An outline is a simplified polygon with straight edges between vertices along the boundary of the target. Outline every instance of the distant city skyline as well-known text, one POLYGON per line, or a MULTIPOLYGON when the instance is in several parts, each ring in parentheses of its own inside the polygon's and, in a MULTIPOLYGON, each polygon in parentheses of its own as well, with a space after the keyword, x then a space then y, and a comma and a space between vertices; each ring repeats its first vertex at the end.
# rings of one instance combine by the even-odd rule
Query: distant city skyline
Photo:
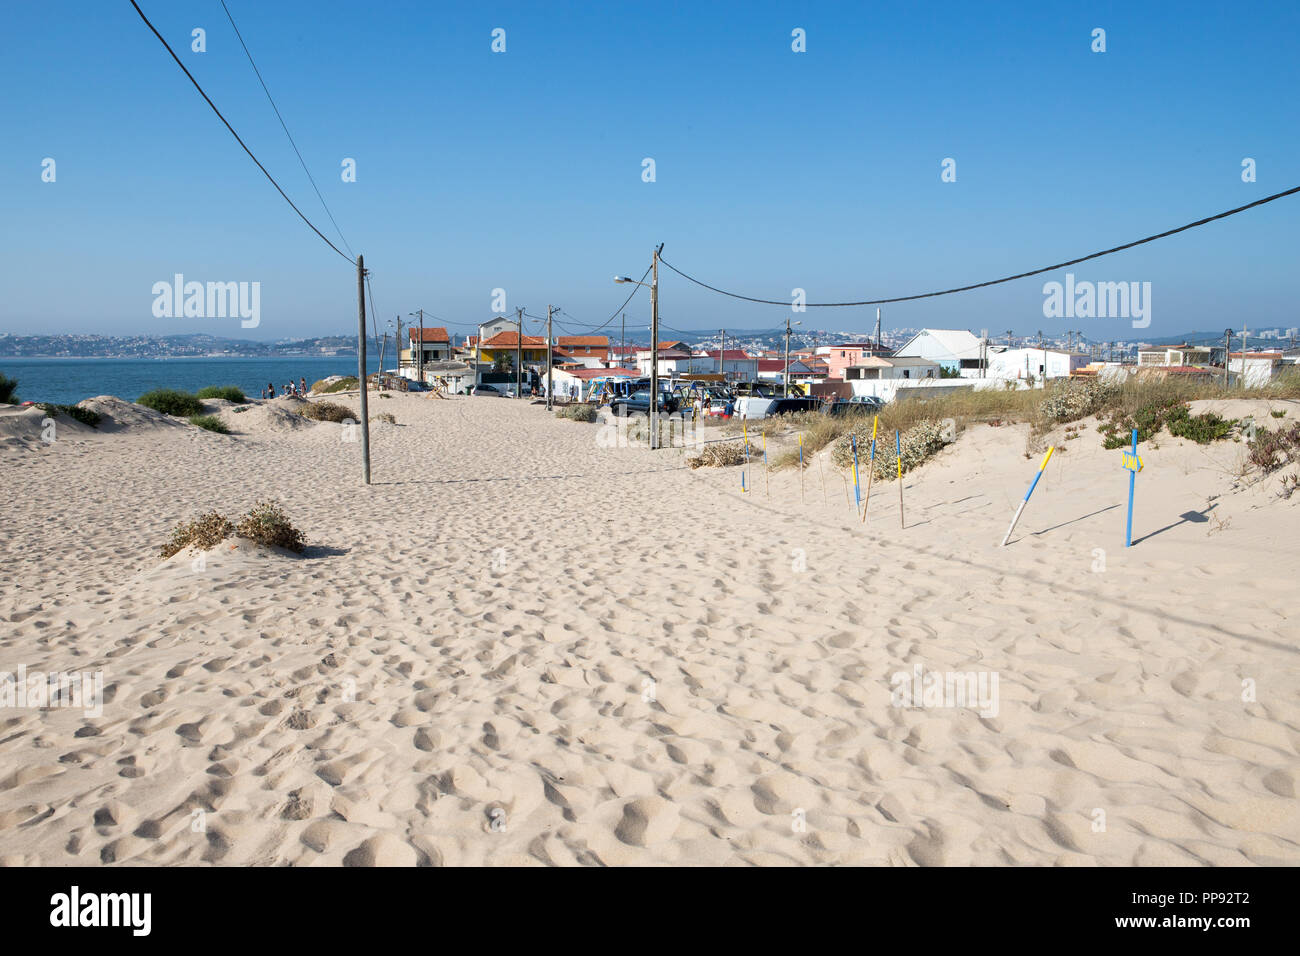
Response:
MULTIPOLYGON (((1282 4, 1241 13, 1207 1, 1138 10, 1101 4, 991 16, 976 6, 940 3, 913 8, 798 8, 767 2, 676 8, 584 2, 560 10, 524 3, 433 10, 407 1, 376 6, 362 19, 342 0, 228 5, 346 241, 333 230, 218 4, 141 1, 142 8, 258 157, 323 234, 366 255, 380 326, 415 309, 462 335, 499 305, 537 315, 557 304, 556 334, 586 334, 608 320, 631 287, 612 284, 614 274, 640 276, 659 241, 668 260, 713 286, 760 298, 840 301, 914 294, 996 278, 1107 248, 1241 205, 1300 183, 1300 133, 1276 98, 1300 78, 1292 47, 1300 8, 1282 4), (504 30, 505 52, 493 52, 493 30, 504 30), (1095 51, 1095 29, 1105 29, 1106 50, 1095 51)), ((0 73, 25 95, 9 99, 0 193, 7 217, 2 249, 13 280, 0 307, 0 331, 162 335, 196 333, 265 340, 347 333, 357 322, 353 268, 307 229, 243 152, 128 5, 82 2, 56 21, 40 6, 10 9, 0 73), (155 307, 155 287, 176 277, 257 288, 258 325, 241 329, 239 318, 165 317, 155 307), (74 49, 77 69, 53 68, 74 49)), ((1040 329, 1054 336, 1080 325, 1094 341, 1163 337, 1187 328, 1298 326, 1294 230, 1300 198, 1291 198, 1100 260, 975 292, 884 306, 884 328, 1040 329), (1044 314, 1046 283, 1139 284, 1149 289, 1150 326, 1138 329, 1128 318, 1053 319, 1044 314)), ((667 335, 706 334, 714 327, 783 328, 789 307, 755 305, 710 292, 662 269, 661 316, 667 335)), ((845 333, 874 327, 875 308, 811 309, 794 317, 845 333)), ((629 330, 649 323, 644 289, 627 306, 629 330)), ((599 332, 620 335, 617 316, 599 332)))

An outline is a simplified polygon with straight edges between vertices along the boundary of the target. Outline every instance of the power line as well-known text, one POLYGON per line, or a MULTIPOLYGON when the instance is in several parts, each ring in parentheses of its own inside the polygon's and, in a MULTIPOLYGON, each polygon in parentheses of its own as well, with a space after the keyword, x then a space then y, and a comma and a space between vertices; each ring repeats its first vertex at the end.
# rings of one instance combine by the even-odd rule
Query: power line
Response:
POLYGON ((331 212, 307 166, 260 72, 224 0, 220 1, 241 45, 272 107, 323 207, 348 251, 355 259, 355 254, 348 243, 331 212))
POLYGON ((182 70, 210 107, 234 137, 239 144, 272 184, 284 199, 305 223, 332 249, 355 266, 355 260, 340 250, 302 213, 267 170, 251 151, 231 125, 202 88, 197 81, 143 12, 135 0, 130 0, 137 13, 182 70))
MULTIPOLYGON (((945 290, 898 297, 848 302, 816 303, 804 303, 808 307, 845 307, 886 304, 954 294, 1013 281, 1056 270, 1132 248, 1222 219, 1300 192, 1298 186, 1239 207, 1163 232, 1105 250, 1045 267, 1002 278, 945 290)), ((660 262, 688 281, 719 294, 750 302, 791 307, 791 300, 770 300, 752 297, 726 291, 703 282, 679 270, 660 256, 660 262)))

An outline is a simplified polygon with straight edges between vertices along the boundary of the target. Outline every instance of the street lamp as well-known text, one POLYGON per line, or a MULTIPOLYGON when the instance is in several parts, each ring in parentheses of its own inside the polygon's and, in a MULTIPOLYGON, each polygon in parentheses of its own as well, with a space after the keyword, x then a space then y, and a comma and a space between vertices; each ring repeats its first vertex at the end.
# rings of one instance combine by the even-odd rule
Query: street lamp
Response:
MULTIPOLYGON (((658 388, 658 327, 659 323, 658 306, 658 271, 659 255, 662 249, 661 243, 653 252, 652 265, 653 278, 649 286, 651 298, 652 316, 651 335, 650 396, 648 416, 650 433, 649 446, 652 451, 659 447, 658 436, 658 423, 657 408, 659 399, 658 388)), ((644 286, 644 283, 626 276, 615 275, 614 280, 616 284, 632 283, 644 286)))

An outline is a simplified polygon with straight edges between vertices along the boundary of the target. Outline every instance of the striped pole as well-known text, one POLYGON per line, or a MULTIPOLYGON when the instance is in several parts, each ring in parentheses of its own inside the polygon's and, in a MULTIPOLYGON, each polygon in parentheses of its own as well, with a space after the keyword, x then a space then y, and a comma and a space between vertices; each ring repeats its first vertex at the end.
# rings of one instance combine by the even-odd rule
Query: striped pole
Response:
POLYGON ((861 495, 859 469, 858 457, 856 443, 856 436, 851 433, 851 443, 853 460, 852 467, 852 472, 854 480, 854 492, 855 508, 861 508, 861 495))
MULTIPOLYGON (((1132 545, 1132 530, 1133 510, 1135 491, 1136 468, 1131 467, 1126 530, 1126 548, 1132 545)), ((1138 430, 1132 429, 1132 455, 1135 461, 1137 456, 1138 430)))
POLYGON ((1029 488, 1014 514, 1012 521, 1000 546, 1006 545, 1025 507, 1045 470, 1054 450, 1054 446, 1050 446, 1029 488))
POLYGON ((896 447, 897 469, 897 476, 899 484, 900 510, 900 528, 905 528, 905 524, 903 494, 903 480, 902 482, 903 471, 901 459, 901 440, 899 431, 896 427, 896 447))
POLYGON ((870 454, 868 481, 865 497, 862 508, 861 522, 865 524, 865 520, 869 503, 870 493, 874 475, 874 461, 876 449, 876 437, 878 422, 878 415, 873 420, 872 440, 870 454))

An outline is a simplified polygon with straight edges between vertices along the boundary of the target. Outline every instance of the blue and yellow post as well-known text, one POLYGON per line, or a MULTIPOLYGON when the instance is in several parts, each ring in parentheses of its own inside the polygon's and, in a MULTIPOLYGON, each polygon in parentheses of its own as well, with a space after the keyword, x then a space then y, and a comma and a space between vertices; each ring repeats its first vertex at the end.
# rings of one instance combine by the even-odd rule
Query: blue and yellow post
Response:
POLYGON ((1029 488, 1014 514, 1012 521, 1002 541, 1000 546, 1005 546, 1009 539, 1021 515, 1036 487, 1054 451, 1054 446, 1050 446, 1029 488))

